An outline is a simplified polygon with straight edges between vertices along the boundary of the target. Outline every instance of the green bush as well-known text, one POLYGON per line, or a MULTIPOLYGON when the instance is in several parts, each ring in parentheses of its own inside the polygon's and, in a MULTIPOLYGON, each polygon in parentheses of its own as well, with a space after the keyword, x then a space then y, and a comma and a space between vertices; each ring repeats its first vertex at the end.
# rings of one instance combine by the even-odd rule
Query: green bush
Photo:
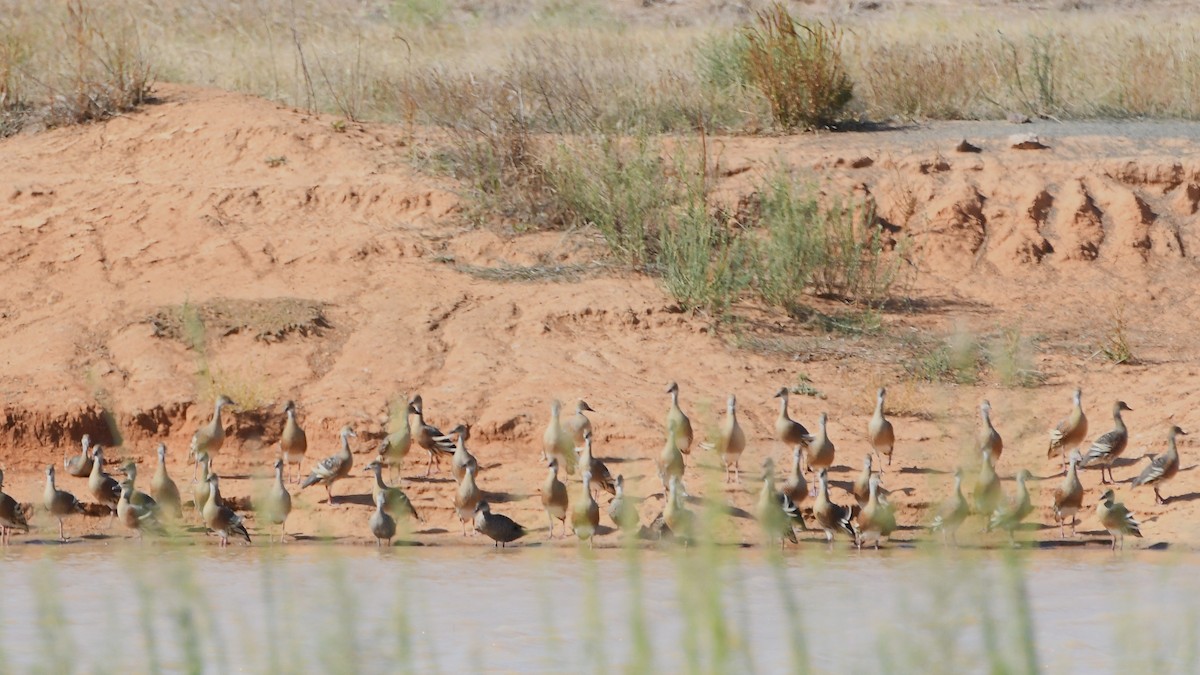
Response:
POLYGON ((871 202, 854 203, 835 200, 828 206, 821 205, 811 189, 801 187, 782 170, 761 189, 761 220, 767 231, 761 262, 760 292, 767 302, 789 308, 798 306, 804 293, 811 290, 819 294, 863 303, 869 306, 878 305, 890 297, 893 286, 899 279, 904 266, 903 250, 888 251, 883 233, 871 202))
POLYGON ((744 30, 747 43, 745 62, 751 82, 760 89, 768 101, 773 117, 778 125, 786 129, 825 127, 836 123, 853 95, 853 84, 844 66, 841 51, 842 31, 835 25, 798 23, 782 4, 776 3, 757 13, 757 21, 744 30))
POLYGON ((745 242, 721 222, 718 215, 710 212, 701 186, 688 191, 689 196, 674 225, 662 228, 659 265, 666 288, 685 309, 705 311, 716 316, 723 316, 735 300, 749 287, 751 280, 752 252, 745 242))
POLYGON ((613 136, 605 135, 580 144, 560 144, 545 168, 545 176, 567 225, 597 227, 611 251, 621 262, 639 267, 653 264, 658 254, 658 225, 667 221, 672 206, 679 201, 678 189, 668 180, 659 155, 648 139, 642 137, 625 144, 613 136))

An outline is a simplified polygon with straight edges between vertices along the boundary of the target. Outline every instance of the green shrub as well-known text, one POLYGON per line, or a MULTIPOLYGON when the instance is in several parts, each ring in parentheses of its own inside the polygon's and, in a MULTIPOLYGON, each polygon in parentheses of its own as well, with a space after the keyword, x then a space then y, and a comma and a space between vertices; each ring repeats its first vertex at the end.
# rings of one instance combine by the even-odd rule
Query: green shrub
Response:
POLYGON ((666 288, 685 309, 705 311, 716 316, 724 315, 751 282, 752 252, 743 240, 722 223, 718 215, 710 212, 701 188, 689 189, 689 197, 674 225, 662 228, 659 265, 666 288))
POLYGON ((761 90, 769 103, 772 115, 778 125, 786 129, 821 127, 829 126, 837 121, 853 95, 853 84, 844 67, 841 53, 842 31, 835 25, 798 23, 782 4, 777 3, 757 13, 757 21, 745 29, 747 44, 745 61, 750 81, 761 90))
POLYGON ((677 188, 672 185, 664 171, 660 157, 647 138, 642 137, 625 144, 612 136, 604 135, 582 143, 560 144, 545 168, 546 178, 567 225, 597 227, 612 253, 623 263, 641 267, 652 264, 658 255, 658 226, 669 218, 671 207, 679 200, 677 188))
POLYGON ((903 250, 886 251, 885 238, 871 202, 854 203, 835 200, 828 206, 823 206, 810 188, 802 188, 782 170, 761 189, 761 220, 766 228, 766 240, 761 262, 760 292, 768 303, 795 309, 806 291, 876 306, 889 298, 893 286, 899 279, 904 266, 903 250))

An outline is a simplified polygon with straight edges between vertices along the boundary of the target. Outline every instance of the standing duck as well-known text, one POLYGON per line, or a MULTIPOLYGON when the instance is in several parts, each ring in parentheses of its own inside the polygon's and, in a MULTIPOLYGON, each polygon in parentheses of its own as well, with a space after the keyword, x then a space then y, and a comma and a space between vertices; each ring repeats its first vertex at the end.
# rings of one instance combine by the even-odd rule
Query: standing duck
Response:
POLYGON ((121 494, 117 504, 117 517, 126 527, 134 531, 140 540, 146 530, 161 537, 167 532, 157 518, 157 509, 142 505, 135 504, 132 498, 136 493, 133 480, 128 478, 120 484, 121 494))
POLYGON ((888 537, 895 530, 897 525, 894 510, 879 494, 880 486, 880 476, 872 475, 869 482, 869 496, 867 504, 863 506, 858 515, 858 533, 857 544, 859 548, 869 542, 873 542, 877 550, 881 540, 888 537))
POLYGON ((676 441, 677 435, 672 432, 668 432, 663 450, 656 459, 657 472, 665 490, 669 490, 670 480, 681 480, 685 469, 683 454, 676 441))
POLYGON ((683 539, 685 545, 694 538, 695 516, 685 505, 679 476, 671 476, 669 484, 667 499, 663 514, 663 519, 672 534, 683 539))
POLYGON ((58 519, 60 534, 60 541, 65 543, 68 539, 65 534, 64 525, 64 518, 77 514, 85 512, 83 505, 70 493, 56 488, 55 479, 55 466, 49 465, 46 471, 46 486, 44 491, 43 504, 47 511, 58 519))
POLYGON ((863 470, 859 477, 854 481, 852 488, 852 493, 859 507, 863 507, 869 502, 870 496, 870 481, 873 475, 873 455, 867 452, 864 456, 864 463, 863 470))
POLYGON ((1165 504, 1166 500, 1160 495, 1160 488, 1175 477, 1179 470, 1180 460, 1176 445, 1176 435, 1188 435, 1179 426, 1173 426, 1170 430, 1168 436, 1168 451, 1154 458, 1150 463, 1133 482, 1133 486, 1152 485, 1154 491, 1157 504, 1165 504))
POLYGON ((780 411, 775 423, 776 438, 790 448, 794 450, 807 450, 814 438, 803 425, 789 417, 788 406, 790 391, 788 387, 781 387, 774 396, 781 399, 780 406, 780 411))
POLYGON ((461 481, 467 467, 474 467, 477 474, 479 467, 477 459, 466 447, 466 443, 470 436, 470 427, 464 424, 460 424, 451 431, 449 435, 456 437, 456 448, 451 460, 451 472, 456 482, 461 481))
MULTIPOLYGON (((227 396, 221 394, 216 401, 212 418, 209 422, 197 429, 191 440, 189 448, 189 460, 198 462, 207 457, 211 472, 212 461, 216 454, 222 447, 226 437, 226 433, 221 418, 222 407, 235 405, 234 401, 227 396)), ((195 467, 194 473, 199 468, 195 467)))
MULTIPOLYGON (((286 460, 281 457, 274 462, 275 478, 263 497, 263 506, 260 510, 265 521, 280 526, 279 540, 281 544, 286 540, 286 521, 292 508, 292 497, 286 488, 284 475, 286 468, 286 460)), ((273 535, 269 535, 268 542, 273 541, 273 535)))
POLYGON ((1086 437, 1088 429, 1088 421, 1082 409, 1081 399, 1082 395, 1081 389, 1075 388, 1073 395, 1073 407, 1069 415, 1058 423, 1049 433, 1049 441, 1048 458, 1053 456, 1056 452, 1061 453, 1064 470, 1066 466, 1068 453, 1073 449, 1080 448, 1086 437))
POLYGON ((679 385, 672 381, 666 391, 671 397, 671 403, 666 420, 667 434, 674 434, 676 444, 683 454, 689 454, 691 445, 693 441, 693 429, 689 418, 682 410, 679 404, 679 385))
POLYGON ((180 493, 177 486, 167 473, 166 462, 167 449, 165 443, 159 443, 156 450, 157 456, 157 463, 156 470, 151 480, 151 495, 159 505, 161 510, 169 516, 177 519, 182 517, 182 503, 180 493))
POLYGON ((1103 526, 1113 538, 1112 543, 1113 551, 1117 550, 1119 541, 1122 550, 1124 536, 1128 534, 1141 538, 1140 526, 1133 514, 1121 503, 1115 501, 1115 492, 1110 489, 1105 492, 1096 508, 1097 516, 1103 526))
POLYGON ((549 522, 549 538, 554 539, 554 519, 561 520, 564 538, 566 534, 566 519, 569 503, 566 485, 558 479, 558 457, 552 457, 549 462, 549 471, 541 489, 541 500, 549 522))
POLYGON ((142 491, 136 489, 137 469, 136 463, 129 459, 122 468, 122 471, 125 475, 130 483, 132 488, 130 497, 131 503, 140 508, 157 511, 159 507, 156 500, 148 494, 142 491))
POLYGON ((1002 496, 1000 480, 995 471, 991 458, 989 450, 985 449, 982 452, 983 460, 978 478, 973 490, 974 511, 984 517, 985 531, 990 530, 990 517, 997 507, 1002 496))
POLYGON ((590 431, 584 437, 584 446, 580 455, 580 463, 582 470, 590 474, 592 484, 598 488, 604 490, 612 495, 616 494, 615 481, 606 465, 599 459, 593 456, 593 437, 590 431))
POLYGON ((1095 439, 1084 458, 1082 466, 1087 467, 1097 464, 1101 466, 1101 483, 1115 483, 1111 469, 1113 463, 1126 449, 1128 442, 1128 432, 1121 415, 1121 411, 1132 411, 1124 401, 1117 401, 1113 407, 1114 429, 1095 439), (1108 480, 1103 476, 1106 468, 1108 472, 1108 480))
POLYGON ((16 500, 3 492, 3 470, 0 470, 0 545, 9 546, 12 529, 19 529, 27 533, 30 529, 23 510, 16 500))
POLYGON ((96 445, 93 454, 93 465, 88 484, 92 497, 99 503, 110 509, 110 516, 109 527, 115 517, 117 502, 120 497, 121 488, 115 479, 103 471, 104 458, 103 447, 96 445))
POLYGON ((1053 500, 1055 516, 1060 525, 1060 538, 1065 538, 1065 519, 1069 516, 1072 521, 1072 537, 1076 534, 1077 515, 1082 506, 1084 494, 1084 489, 1078 477, 1077 466, 1082 459, 1077 449, 1071 452, 1068 471, 1062 483, 1056 489, 1053 496, 1053 500))
POLYGON ((993 463, 998 462, 1003 450, 1003 442, 1001 436, 994 427, 991 418, 991 406, 988 400, 983 400, 980 406, 980 410, 982 425, 978 443, 979 450, 988 450, 993 463))
POLYGON ((590 547, 594 548, 594 540, 599 524, 599 508, 591 492, 591 475, 585 464, 583 469, 581 489, 581 498, 573 502, 572 519, 572 524, 575 535, 581 540, 586 540, 590 547))
POLYGON ((383 465, 389 469, 392 482, 397 482, 404 460, 410 451, 413 438, 412 427, 409 420, 410 416, 417 413, 411 402, 405 400, 402 414, 392 416, 391 431, 380 443, 378 450, 379 459, 383 465))
POLYGON ((873 415, 868 424, 868 439, 872 448, 878 455, 887 457, 887 466, 891 464, 895 438, 892 423, 884 417, 884 408, 886 389, 882 387, 877 390, 876 406, 873 415))
POLYGON ((208 480, 210 473, 209 460, 207 457, 198 461, 200 476, 199 480, 193 485, 193 504, 198 518, 203 522, 203 510, 207 502, 211 495, 211 484, 208 480))
POLYGON ((441 455, 452 455, 457 447, 454 441, 436 427, 427 423, 424 417, 424 410, 423 399, 419 393, 409 403, 416 416, 416 426, 412 430, 414 440, 424 449, 428 452, 429 458, 426 475, 430 476, 436 462, 440 469, 441 455))
POLYGON ((327 504, 333 504, 331 489, 333 484, 349 475, 353 465, 352 456, 349 444, 349 438, 357 436, 350 426, 344 426, 340 433, 340 452, 326 458, 316 465, 310 474, 301 484, 301 490, 321 482, 327 488, 327 504))
POLYGON ((211 487, 211 493, 203 508, 203 518, 206 527, 216 533, 220 538, 220 547, 227 547, 230 535, 244 538, 247 543, 251 543, 251 538, 243 523, 243 519, 231 509, 224 505, 219 489, 219 476, 215 473, 209 473, 208 480, 211 487))
POLYGON ((494 546, 503 546, 528 534, 528 530, 508 517, 501 514, 493 514, 487 501, 481 501, 477 504, 474 516, 474 524, 475 530, 494 540, 494 546))
POLYGON ((377 547, 391 546, 391 541, 396 532, 396 521, 386 512, 385 505, 386 501, 383 494, 376 494, 375 499, 376 508, 369 520, 369 528, 376 540, 377 547))
POLYGON ((616 494, 607 507, 607 513, 617 527, 624 533, 630 534, 639 532, 639 515, 636 507, 632 500, 625 496, 623 475, 618 475, 615 480, 616 486, 616 494))
POLYGON ((542 458, 546 461, 556 458, 568 475, 573 475, 575 470, 576 456, 574 449, 573 436, 565 430, 561 418, 562 403, 557 399, 552 401, 550 420, 543 435, 542 458))
POLYGON ((739 462, 746 445, 746 438, 743 430, 738 422, 736 412, 736 395, 730 394, 727 399, 727 406, 726 415, 718 430, 718 435, 715 442, 702 444, 703 449, 717 451, 725 468, 725 483, 740 482, 740 473, 739 462), (731 468, 733 473, 731 478, 731 468))
POLYGON ((833 464, 836 451, 834 443, 829 439, 827 428, 828 414, 823 412, 819 419, 819 429, 816 436, 808 448, 808 468, 816 470, 829 469, 833 464))
POLYGON ((772 545, 777 538, 782 549, 785 540, 790 541, 794 544, 798 542, 792 523, 792 518, 785 509, 785 504, 791 504, 787 497, 776 491, 774 484, 774 463, 768 458, 764 463, 763 484, 756 504, 755 515, 767 539, 768 545, 772 545))
POLYGON ((77 477, 88 477, 91 473, 93 461, 89 452, 90 446, 90 435, 84 434, 81 439, 81 454, 68 457, 64 455, 64 469, 69 475, 77 477))
POLYGON ((808 485, 801 470, 801 447, 795 447, 792 452, 793 456, 791 467, 791 471, 782 486, 782 493, 787 496, 797 507, 809 497, 808 485))
POLYGON ((575 413, 563 423, 563 429, 569 436, 576 450, 584 445, 585 437, 592 432, 592 425, 589 418, 583 413, 588 412, 595 412, 585 400, 579 400, 576 405, 575 413))
POLYGON ((1017 492, 1012 502, 994 511, 990 523, 990 528, 999 528, 1007 531, 1011 543, 1015 545, 1015 531, 1026 517, 1034 510, 1026 483, 1031 476, 1028 470, 1022 469, 1017 474, 1017 492))
POLYGON ((296 403, 290 399, 285 405, 284 411, 286 416, 285 424, 280 439, 280 448, 285 470, 285 479, 287 467, 295 465, 295 482, 300 482, 300 466, 307 450, 307 438, 304 431, 297 422, 296 413, 296 403))
POLYGON ((421 520, 411 501, 405 493, 398 487, 388 486, 383 480, 382 475, 383 461, 377 458, 364 469, 374 471, 374 480, 372 488, 372 500, 382 494, 385 501, 385 508, 392 517, 398 519, 406 519, 421 520))
POLYGON ((956 533, 958 529, 970 514, 970 508, 962 492, 963 469, 957 468, 954 474, 954 482, 953 493, 949 499, 943 503, 931 525, 931 530, 935 532, 942 531, 944 540, 948 538, 950 543, 956 544, 956 533))
POLYGON ((482 491, 478 488, 475 478, 476 468, 468 467, 465 472, 463 478, 460 482, 455 494, 454 504, 456 513, 463 527, 463 536, 467 535, 466 523, 477 519, 476 508, 482 500, 482 491))
POLYGON ((847 534, 854 540, 858 541, 858 533, 853 521, 854 511, 849 507, 838 505, 829 499, 828 488, 827 469, 820 469, 817 473, 819 484, 818 492, 813 509, 813 516, 826 535, 828 543, 832 546, 835 534, 839 532, 847 534))

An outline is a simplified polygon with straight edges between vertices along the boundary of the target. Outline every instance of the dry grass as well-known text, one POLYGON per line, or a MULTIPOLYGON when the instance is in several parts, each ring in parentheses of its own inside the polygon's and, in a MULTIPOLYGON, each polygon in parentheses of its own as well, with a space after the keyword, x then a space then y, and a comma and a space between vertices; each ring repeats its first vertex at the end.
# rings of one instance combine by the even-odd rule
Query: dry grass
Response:
POLYGON ((842 57, 843 31, 833 24, 798 22, 782 4, 776 3, 757 13, 756 21, 745 29, 746 51, 744 62, 750 81, 762 91, 770 106, 772 116, 783 129, 826 127, 836 123, 853 94, 853 84, 846 72, 842 57))
POLYGON ((218 298, 203 303, 175 305, 160 308, 146 320, 154 327, 155 336, 179 340, 200 351, 205 336, 219 337, 244 332, 263 342, 279 342, 294 333, 302 336, 318 335, 324 330, 332 327, 324 313, 326 305, 316 301, 293 298, 280 298, 265 300, 246 300, 218 298))
POLYGON ((153 76, 151 61, 143 44, 137 17, 116 7, 83 0, 71 0, 43 7, 17 2, 0 2, 0 136, 10 135, 28 127, 50 127, 104 119, 139 106, 149 98, 153 76))
MULTIPOLYGON (((148 93, 151 76, 242 91, 354 118, 482 129, 495 122, 493 111, 513 111, 530 130, 556 132, 713 130, 752 131, 762 128, 777 97, 761 94, 748 84, 739 22, 753 18, 714 10, 691 13, 674 26, 655 21, 654 13, 603 2, 573 7, 549 0, 481 6, 463 1, 404 3, 301 0, 291 3, 76 0, 41 12, 15 0, 0 0, 0 125, 9 133, 34 120, 47 124, 93 119, 138 105, 148 93)), ((1017 12, 985 7, 935 11, 920 8, 897 15, 886 12, 839 13, 844 72, 855 86, 855 111, 870 118, 999 118, 1013 111, 1061 116, 1200 117, 1200 17, 1168 15, 1166 9, 1017 12)), ((810 8, 805 20, 832 18, 810 8)))
MULTIPOLYGON (((347 118, 425 124, 487 126, 489 110, 515 111, 530 130, 556 132, 646 132, 709 130, 755 131, 764 127, 771 105, 740 73, 747 42, 736 38, 754 15, 710 7, 677 15, 665 23, 658 8, 611 2, 569 3, 553 0, 480 4, 463 0, 398 3, 375 0, 299 0, 287 3, 229 3, 222 0, 76 0, 39 7, 15 0, 0 0, 0 124, 9 132, 32 120, 47 123, 95 119, 144 101, 152 77, 258 94, 288 104, 335 112, 347 118)), ((845 72, 854 87, 853 111, 868 118, 1001 118, 1012 111, 1060 116, 1200 117, 1200 16, 1149 3, 1138 7, 1017 11, 1003 7, 912 8, 897 12, 804 8, 805 22, 838 20, 845 72)))

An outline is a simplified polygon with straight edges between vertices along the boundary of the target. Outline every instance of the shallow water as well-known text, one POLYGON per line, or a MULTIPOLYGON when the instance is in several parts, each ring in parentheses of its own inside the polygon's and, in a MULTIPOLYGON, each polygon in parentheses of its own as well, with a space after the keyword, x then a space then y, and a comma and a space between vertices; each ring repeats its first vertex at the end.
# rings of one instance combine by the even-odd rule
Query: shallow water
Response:
POLYGON ((794 672, 804 660, 816 671, 846 673, 922 669, 945 672, 987 671, 985 655, 1000 653, 1015 666, 1020 665, 1019 584, 1027 586, 1038 659, 1043 672, 1112 672, 1123 664, 1140 671, 1194 672, 1199 558, 1147 552, 1117 558, 1096 552, 1036 551, 1021 554, 1020 575, 998 553, 834 552, 819 550, 790 553, 778 567, 759 551, 626 552, 522 549, 322 547, 160 549, 132 546, 86 548, 18 547, 1 553, 4 592, 0 601, 0 671, 179 671, 199 663, 206 672, 250 671, 421 672, 592 671, 640 663, 661 671, 794 672), (634 636, 639 613, 646 625, 650 657, 637 661, 634 636), (798 608, 799 624, 788 615, 786 590, 798 608), (1172 647, 1175 635, 1188 645, 1172 647))

